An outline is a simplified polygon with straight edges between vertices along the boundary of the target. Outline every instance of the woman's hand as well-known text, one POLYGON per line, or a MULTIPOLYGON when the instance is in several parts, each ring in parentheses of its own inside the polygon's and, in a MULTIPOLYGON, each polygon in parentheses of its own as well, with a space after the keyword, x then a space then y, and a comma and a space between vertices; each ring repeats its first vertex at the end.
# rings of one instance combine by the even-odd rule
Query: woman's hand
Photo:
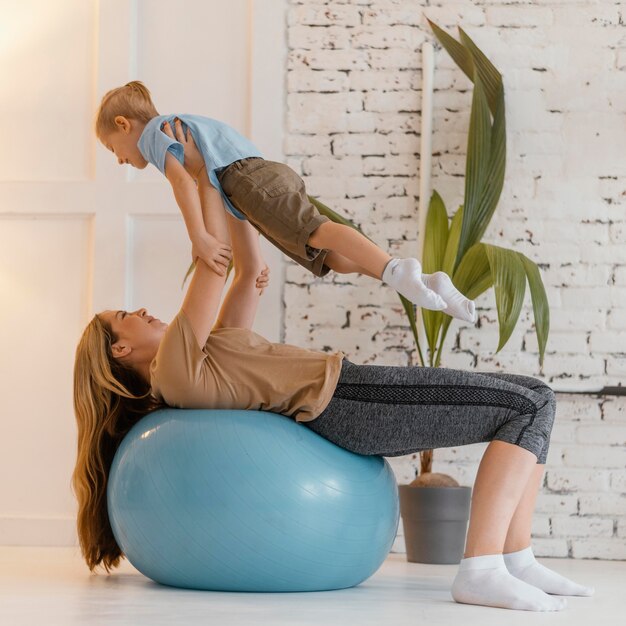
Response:
POLYGON ((262 295, 264 289, 268 286, 269 282, 269 268, 266 264, 265 267, 256 279, 256 288, 260 289, 259 295, 262 295))
POLYGON ((184 153, 184 168, 190 174, 194 180, 197 180, 202 169, 205 165, 204 158, 196 146, 189 128, 187 130, 186 138, 182 128, 182 123, 179 118, 175 118, 175 137, 169 123, 165 121, 162 127, 163 132, 171 138, 176 140, 183 145, 184 153))

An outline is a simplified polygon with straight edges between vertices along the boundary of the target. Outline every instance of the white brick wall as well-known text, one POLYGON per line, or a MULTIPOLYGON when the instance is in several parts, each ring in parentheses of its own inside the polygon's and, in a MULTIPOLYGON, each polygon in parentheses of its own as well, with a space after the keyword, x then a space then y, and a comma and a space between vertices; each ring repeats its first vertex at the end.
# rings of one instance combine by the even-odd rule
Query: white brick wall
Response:
MULTIPOLYGON (((579 384, 581 389, 621 384, 626 376, 626 94, 626 6, 611 0, 462 1, 390 0, 290 0, 288 15, 287 119, 286 162, 303 176, 309 192, 355 221, 365 232, 393 255, 412 256, 416 253, 421 91, 421 42, 433 39, 425 15, 456 36, 456 26, 463 26, 503 73, 506 92, 508 141, 506 181, 499 205, 483 241, 522 251, 540 266, 551 309, 551 330, 543 369, 540 368, 529 292, 517 327, 506 347, 497 355, 497 320, 493 289, 477 299, 479 319, 475 326, 454 320, 444 347, 442 366, 478 371, 511 371, 540 378, 557 389, 560 383, 579 384)), ((626 559, 626 398, 559 393, 557 419, 532 534, 536 555, 626 559)), ((417 351, 399 300, 391 290, 366 277, 331 275, 317 279, 287 259, 284 342, 325 350, 342 349, 355 363, 417 364, 417 351)), ((433 184, 452 213, 462 200, 471 84, 437 44, 434 105, 433 184)), ((448 472, 464 484, 472 485, 485 444, 436 450, 434 470, 448 472)), ((413 479, 416 458, 390 458, 401 483, 413 479)), ((394 549, 404 551, 402 528, 394 549)))

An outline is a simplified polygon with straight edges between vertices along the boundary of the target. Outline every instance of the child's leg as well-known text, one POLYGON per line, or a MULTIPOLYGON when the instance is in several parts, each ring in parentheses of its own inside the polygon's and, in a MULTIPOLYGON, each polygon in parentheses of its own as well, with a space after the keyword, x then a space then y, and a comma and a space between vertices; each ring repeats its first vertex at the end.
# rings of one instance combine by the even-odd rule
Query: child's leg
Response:
POLYGON ((335 272, 344 274, 355 273, 364 274, 377 279, 380 278, 372 273, 367 268, 363 268, 353 261, 335 251, 329 251, 325 259, 325 264, 335 272))
POLYGON ((307 245, 331 250, 326 261, 327 265, 340 273, 358 272, 379 279, 388 284, 417 305, 436 310, 442 310, 447 314, 465 321, 475 322, 475 305, 455 288, 447 274, 441 271, 430 274, 422 274, 418 259, 393 259, 376 245, 356 230, 348 226, 329 221, 320 225, 309 237, 307 245))
MULTIPOLYGON (((334 257, 335 265, 343 273, 355 271, 383 281, 416 305, 435 310, 444 310, 448 304, 445 297, 436 292, 435 288, 425 284, 421 277, 421 266, 418 260, 413 258, 403 259, 393 258, 354 228, 333 222, 327 216, 322 216, 310 201, 302 180, 292 169, 281 163, 267 162, 262 158, 235 162, 220 179, 223 190, 231 201, 264 236, 297 262, 306 267, 316 275, 324 276, 332 266, 333 260, 328 265, 325 258, 331 251, 340 255, 334 257)), ((459 311, 463 320, 467 318, 468 312, 460 307, 459 311)), ((450 315, 456 315, 455 302, 449 310, 450 315)), ((448 286, 447 293, 454 293, 448 286)), ((438 286, 442 281, 434 281, 438 286)))
POLYGON ((307 243, 312 247, 331 250, 352 261, 362 268, 368 271, 368 275, 382 280, 382 275, 385 267, 391 259, 389 255, 356 230, 348 226, 329 221, 320 225, 310 236, 307 243))
POLYGON ((336 253, 354 263, 369 275, 386 283, 406 298, 418 306, 441 311, 447 306, 445 300, 421 281, 421 266, 417 258, 397 259, 393 258, 355 229, 348 226, 330 221, 326 221, 316 228, 308 238, 308 245, 316 248, 325 249, 336 253))

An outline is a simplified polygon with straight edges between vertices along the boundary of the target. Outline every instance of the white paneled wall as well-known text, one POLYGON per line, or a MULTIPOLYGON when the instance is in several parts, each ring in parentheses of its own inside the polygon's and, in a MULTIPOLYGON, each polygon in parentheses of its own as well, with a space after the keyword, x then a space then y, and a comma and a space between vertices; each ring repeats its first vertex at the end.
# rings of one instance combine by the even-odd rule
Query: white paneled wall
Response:
POLYGON ((130 216, 128 229, 129 273, 127 282, 129 307, 131 311, 144 305, 150 311, 159 311, 159 319, 167 320, 172 319, 181 306, 178 297, 172 297, 164 302, 163 293, 183 297, 182 282, 191 261, 190 251, 186 239, 187 235, 184 222, 175 215, 147 215, 130 216))
POLYGON ((3 81, 0 96, 0 134, 3 138, 4 148, 0 154, 0 181, 75 181, 90 178, 90 150, 93 142, 90 124, 94 106, 93 75, 96 29, 97 2, 73 0, 25 0, 21 2, 3 1, 0 28, 0 75, 3 81))
POLYGON ((0 417, 3 435, 0 439, 0 456, 2 467, 0 478, 2 515, 11 517, 32 516, 41 511, 54 518, 62 517, 74 508, 68 485, 75 455, 75 429, 71 406, 71 388, 74 348, 72 340, 81 329, 89 306, 91 273, 90 253, 92 218, 84 215, 25 215, 0 218, 0 290, 3 300, 0 310, 0 371, 2 375, 2 391, 0 395, 0 417))
MULTIPOLYGON (((23 0, 19 3, 0 0, 0 74, 4 78, 0 99, 0 130, 5 147, 0 154, 0 430, 0 543, 10 545, 70 545, 75 543, 75 501, 69 485, 76 455, 76 432, 72 401, 73 354, 83 329, 95 312, 110 308, 134 309, 143 306, 165 322, 176 314, 185 295, 180 285, 190 262, 190 246, 182 218, 167 181, 151 166, 141 172, 122 165, 96 141, 92 126, 97 106, 105 91, 136 78, 147 83, 160 113, 196 113, 220 119, 250 138, 268 159, 282 160, 286 0, 184 0, 174 4, 160 0, 23 0)), ((263 254, 272 271, 270 286, 264 293, 254 330, 273 341, 281 340, 283 256, 262 239, 263 254)))
MULTIPOLYGON (((250 131, 250 48, 249 25, 251 18, 251 2, 247 0, 201 2, 194 0, 177 3, 175 9, 170 0, 150 0, 138 3, 136 61, 137 73, 151 88, 154 103, 161 114, 173 111, 181 113, 200 113, 229 123, 248 136, 250 131)), ((136 172, 141 179, 158 180, 163 178, 155 167, 136 172)))

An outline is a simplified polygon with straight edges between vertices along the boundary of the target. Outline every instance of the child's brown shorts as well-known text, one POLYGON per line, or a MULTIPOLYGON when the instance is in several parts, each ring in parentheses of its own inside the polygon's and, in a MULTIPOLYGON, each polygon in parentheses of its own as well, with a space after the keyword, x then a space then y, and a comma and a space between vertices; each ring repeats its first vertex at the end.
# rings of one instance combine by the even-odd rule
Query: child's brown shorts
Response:
POLYGON ((244 214, 252 225, 282 252, 317 276, 325 276, 331 268, 323 263, 329 251, 312 247, 307 244, 310 235, 321 224, 330 220, 319 212, 307 197, 304 182, 295 171, 285 164, 271 161, 258 157, 249 157, 232 163, 217 174, 222 189, 234 206, 244 214))

